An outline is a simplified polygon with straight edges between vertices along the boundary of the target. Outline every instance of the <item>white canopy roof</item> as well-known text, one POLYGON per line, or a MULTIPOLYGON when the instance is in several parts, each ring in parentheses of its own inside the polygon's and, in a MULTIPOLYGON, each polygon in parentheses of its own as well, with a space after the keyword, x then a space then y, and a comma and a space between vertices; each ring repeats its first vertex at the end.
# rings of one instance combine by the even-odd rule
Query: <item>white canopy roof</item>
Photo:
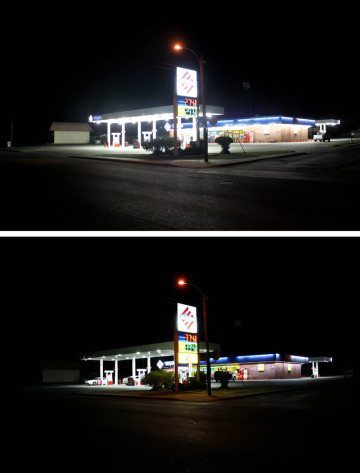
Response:
MULTIPOLYGON (((151 358, 169 356, 174 356, 174 341, 164 342, 138 346, 126 347, 95 352, 91 355, 85 356, 81 359, 86 360, 96 360, 115 361, 116 359, 121 360, 138 359, 150 357, 151 358)), ((209 352, 220 351, 220 345, 215 343, 209 343, 209 352)), ((200 353, 205 353, 205 343, 200 341, 200 345, 199 349, 200 353)))
MULTIPOLYGON (((100 115, 90 115, 89 122, 98 123, 133 123, 157 120, 169 120, 173 118, 173 108, 172 104, 167 106, 157 107, 142 109, 118 112, 111 113, 100 115)), ((206 115, 210 117, 214 115, 224 115, 224 108, 215 106, 207 105, 207 111, 206 115)), ((202 107, 200 104, 200 116, 202 113, 202 107)))

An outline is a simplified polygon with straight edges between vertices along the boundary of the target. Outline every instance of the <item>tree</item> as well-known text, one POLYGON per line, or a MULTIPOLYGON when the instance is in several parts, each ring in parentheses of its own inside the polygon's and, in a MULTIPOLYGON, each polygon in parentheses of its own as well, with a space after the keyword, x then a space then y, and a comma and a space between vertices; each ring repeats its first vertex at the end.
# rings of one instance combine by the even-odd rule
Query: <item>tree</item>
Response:
POLYGON ((155 370, 147 374, 144 378, 144 383, 152 386, 153 390, 159 390, 163 389, 170 390, 175 381, 175 377, 174 372, 171 372, 163 370, 155 370))
POLYGON ((215 142, 220 145, 222 149, 221 153, 224 154, 230 154, 229 147, 230 149, 230 144, 233 143, 233 139, 231 137, 225 136, 220 136, 215 139, 215 142))

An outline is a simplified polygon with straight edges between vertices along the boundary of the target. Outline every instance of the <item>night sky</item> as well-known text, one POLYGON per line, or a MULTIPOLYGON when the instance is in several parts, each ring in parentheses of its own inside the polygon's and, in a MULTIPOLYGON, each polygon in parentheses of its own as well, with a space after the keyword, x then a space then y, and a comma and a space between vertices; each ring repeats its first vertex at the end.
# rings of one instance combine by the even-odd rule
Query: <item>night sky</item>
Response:
POLYGON ((355 14, 338 8, 335 14, 330 8, 300 4, 296 7, 285 2, 260 7, 249 4, 209 6, 191 3, 190 12, 185 5, 163 2, 143 7, 127 2, 114 7, 110 4, 91 7, 86 3, 77 4, 62 2, 60 7, 46 11, 35 6, 23 7, 21 12, 9 12, 8 17, 16 20, 6 39, 3 61, 4 69, 2 90, 4 98, 1 119, 1 138, 3 143, 7 139, 12 113, 14 118, 14 142, 20 143, 42 142, 52 121, 87 121, 88 115, 171 104, 173 68, 177 65, 191 68, 197 66, 196 60, 191 54, 175 55, 170 52, 170 45, 177 39, 204 56, 206 61, 206 91, 208 104, 224 106, 227 117, 279 114, 309 118, 340 118, 347 123, 356 125, 359 119, 358 74, 355 70, 355 14), (251 98, 242 96, 242 81, 249 81, 252 87, 251 98))
POLYGON ((358 306, 358 279, 355 275, 360 263, 355 238, 231 238, 151 237, 123 238, 21 239, 21 244, 5 252, 3 295, 11 295, 8 318, 14 326, 8 333, 8 348, 13 352, 20 349, 23 367, 42 360, 77 360, 81 354, 97 350, 172 340, 176 302, 199 305, 198 293, 190 288, 176 288, 175 281, 178 274, 187 277, 207 293, 210 341, 220 342, 222 354, 287 353, 302 355, 331 355, 341 360, 349 360, 354 350, 353 318, 358 306), (242 320, 241 329, 234 326, 234 320, 242 320))

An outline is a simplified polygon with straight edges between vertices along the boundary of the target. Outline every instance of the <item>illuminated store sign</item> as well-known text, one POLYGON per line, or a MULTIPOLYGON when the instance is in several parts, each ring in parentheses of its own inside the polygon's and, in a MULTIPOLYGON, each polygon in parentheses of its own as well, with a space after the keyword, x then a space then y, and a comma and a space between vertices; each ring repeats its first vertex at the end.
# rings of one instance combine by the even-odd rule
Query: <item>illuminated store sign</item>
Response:
POLYGON ((176 85, 177 95, 185 97, 198 98, 197 76, 197 72, 193 70, 177 67, 176 78, 176 85))
POLYGON ((197 333, 198 329, 197 328, 197 311, 196 307, 178 303, 177 306, 177 330, 180 332, 197 333))

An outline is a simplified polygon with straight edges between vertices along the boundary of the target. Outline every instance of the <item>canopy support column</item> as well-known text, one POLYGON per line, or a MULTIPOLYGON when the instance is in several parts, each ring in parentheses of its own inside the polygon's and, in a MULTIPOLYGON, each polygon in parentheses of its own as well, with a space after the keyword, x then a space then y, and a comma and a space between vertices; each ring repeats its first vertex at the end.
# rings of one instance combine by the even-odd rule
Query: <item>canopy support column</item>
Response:
POLYGON ((111 144, 111 123, 109 122, 107 122, 107 143, 109 147, 111 144))
POLYGON ((115 359, 115 385, 118 385, 118 359, 115 359))
POLYGON ((100 362, 100 373, 101 383, 102 385, 104 375, 103 364, 103 359, 101 359, 100 362))
POLYGON ((136 375, 136 360, 134 356, 132 359, 132 376, 135 377, 136 375))
POLYGON ((125 147, 125 123, 122 123, 122 131, 121 134, 122 132, 121 136, 122 142, 122 147, 125 147))
POLYGON ((139 121, 138 124, 138 140, 141 147, 141 121, 139 121))

